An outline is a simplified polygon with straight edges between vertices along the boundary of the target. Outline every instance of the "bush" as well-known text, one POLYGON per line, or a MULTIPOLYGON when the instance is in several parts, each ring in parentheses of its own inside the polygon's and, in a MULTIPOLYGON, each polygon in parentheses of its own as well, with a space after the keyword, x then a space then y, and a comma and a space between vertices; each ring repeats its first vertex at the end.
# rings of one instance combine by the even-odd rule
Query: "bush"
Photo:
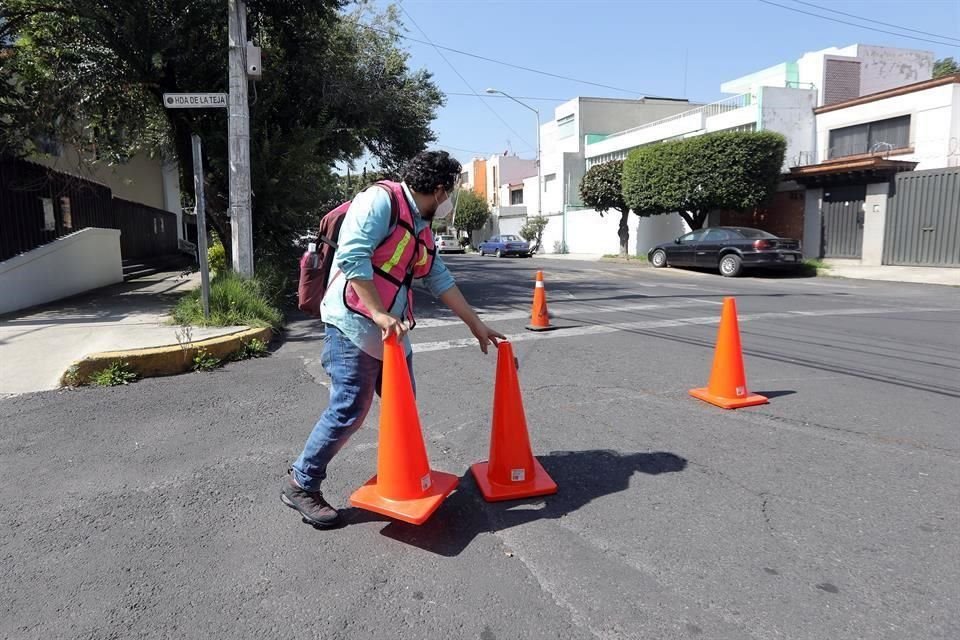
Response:
POLYGON ((211 272, 218 274, 224 273, 227 269, 227 258, 225 249, 222 243, 219 239, 215 239, 212 245, 209 246, 207 253, 208 265, 211 272))
POLYGON ((543 216, 536 216, 529 219, 519 231, 520 236, 529 243, 533 243, 531 250, 533 254, 540 250, 542 243, 542 238, 545 228, 549 222, 547 218, 543 216))
POLYGON ((276 284, 269 273, 259 275, 253 279, 245 279, 230 270, 213 278, 210 285, 210 321, 204 321, 200 291, 199 288, 188 293, 179 300, 173 312, 173 318, 176 323, 183 325, 214 326, 241 326, 281 328, 283 320, 283 315, 276 301, 281 285, 276 284))
POLYGON ((115 361, 106 368, 95 373, 90 376, 90 382, 95 385, 103 387, 127 385, 137 380, 138 374, 131 368, 129 364, 121 361, 115 361))
POLYGON ((633 151, 624 164, 622 184, 624 200, 629 207, 640 215, 653 215, 678 212, 693 230, 702 227, 710 211, 718 209, 748 211, 762 205, 775 191, 780 178, 786 145, 784 136, 771 132, 722 132, 646 146, 633 151))

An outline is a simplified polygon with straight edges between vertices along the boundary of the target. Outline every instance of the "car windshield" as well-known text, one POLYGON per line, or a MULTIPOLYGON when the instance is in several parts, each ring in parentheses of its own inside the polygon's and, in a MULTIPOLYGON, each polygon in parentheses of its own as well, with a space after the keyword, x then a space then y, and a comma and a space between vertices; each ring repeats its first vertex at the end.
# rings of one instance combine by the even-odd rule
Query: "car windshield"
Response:
POLYGON ((504 242, 512 242, 523 241, 518 236, 512 235, 504 235, 506 236, 501 236, 501 241, 504 242))
POLYGON ((439 239, 443 241, 449 241, 451 242, 455 240, 454 236, 446 235, 441 235, 443 236, 439 236, 439 239))
POLYGON ((775 239, 777 236, 761 230, 749 228, 738 228, 736 231, 745 238, 752 239, 775 239))

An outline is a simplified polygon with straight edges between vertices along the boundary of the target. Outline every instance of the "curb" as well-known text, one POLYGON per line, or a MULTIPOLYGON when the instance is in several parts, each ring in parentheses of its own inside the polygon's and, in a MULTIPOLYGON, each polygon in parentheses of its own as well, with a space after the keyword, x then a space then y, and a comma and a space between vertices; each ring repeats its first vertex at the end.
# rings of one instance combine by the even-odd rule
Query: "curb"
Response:
POLYGON ((202 350, 217 358, 223 359, 240 348, 242 344, 256 338, 268 344, 273 336, 273 329, 268 328, 251 328, 220 336, 186 343, 138 349, 94 353, 74 362, 60 378, 60 385, 69 386, 67 379, 87 381, 92 374, 105 368, 119 360, 127 363, 142 378, 173 375, 192 370, 194 357, 202 350))

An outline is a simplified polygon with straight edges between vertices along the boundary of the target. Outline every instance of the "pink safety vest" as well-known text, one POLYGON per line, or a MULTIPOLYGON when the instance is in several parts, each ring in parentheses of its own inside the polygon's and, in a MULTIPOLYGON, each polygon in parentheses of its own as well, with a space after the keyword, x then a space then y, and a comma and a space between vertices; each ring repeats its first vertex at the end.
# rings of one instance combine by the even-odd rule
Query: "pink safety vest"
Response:
MULTIPOLYGON (((407 295, 406 315, 411 327, 414 326, 412 281, 416 278, 422 278, 428 275, 433 266, 436 250, 430 225, 426 226, 418 235, 415 231, 413 215, 401 184, 382 180, 381 185, 389 188, 393 207, 397 213, 396 224, 390 233, 374 251, 372 256, 373 280, 385 309, 389 312, 393 307, 402 287, 406 285, 407 295)), ((344 301, 347 308, 369 318, 371 314, 361 301, 351 285, 347 283, 344 288, 344 301)))

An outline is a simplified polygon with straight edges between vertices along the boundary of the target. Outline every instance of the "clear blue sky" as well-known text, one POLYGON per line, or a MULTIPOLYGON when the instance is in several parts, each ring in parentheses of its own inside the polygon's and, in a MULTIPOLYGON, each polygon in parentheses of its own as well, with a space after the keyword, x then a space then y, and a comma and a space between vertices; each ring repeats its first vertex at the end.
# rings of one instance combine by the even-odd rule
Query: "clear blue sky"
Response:
MULTIPOLYGON (((410 18, 436 43, 525 66, 647 94, 710 101, 721 98, 719 83, 783 62, 795 60, 805 52, 857 43, 929 50, 938 58, 952 56, 960 61, 960 0, 806 0, 814 5, 956 39, 956 47, 919 41, 804 15, 752 0, 403 0, 401 15, 412 38, 426 39, 410 18)), ((475 97, 450 95, 434 123, 439 142, 463 161, 479 154, 503 153, 508 144, 523 157, 534 157, 536 140, 534 114, 507 100, 494 98, 485 101, 516 131, 512 131, 475 97)), ((442 53, 478 93, 492 86, 517 96, 555 98, 559 101, 529 101, 549 121, 557 104, 576 96, 637 97, 630 94, 529 73, 446 51, 442 53)), ((427 67, 444 92, 470 93, 470 89, 430 45, 406 41, 413 68, 427 67)), ((770 0, 786 6, 850 22, 857 20, 792 0, 770 0)), ((898 29, 867 22, 870 27, 890 31, 898 29)), ((908 31, 919 38, 939 38, 908 31)))

